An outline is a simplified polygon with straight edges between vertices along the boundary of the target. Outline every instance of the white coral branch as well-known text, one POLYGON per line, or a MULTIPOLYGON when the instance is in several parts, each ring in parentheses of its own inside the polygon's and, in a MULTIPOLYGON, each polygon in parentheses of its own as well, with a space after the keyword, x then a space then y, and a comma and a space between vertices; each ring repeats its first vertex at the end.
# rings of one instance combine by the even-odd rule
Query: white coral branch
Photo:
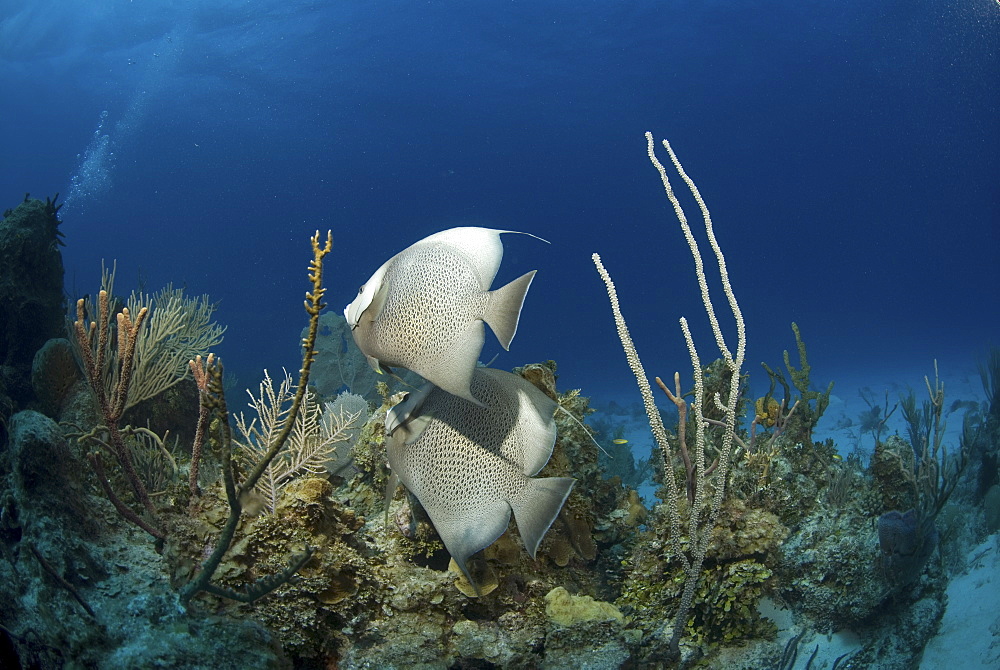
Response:
MULTIPOLYGON (((291 480, 305 474, 321 475, 326 473, 326 464, 335 458, 338 448, 351 441, 353 433, 364 412, 328 412, 324 414, 314 395, 306 395, 286 447, 272 462, 255 489, 264 499, 268 512, 275 513, 281 493, 291 480)), ((248 422, 242 413, 236 417, 237 428, 242 437, 236 440, 240 448, 241 460, 251 468, 268 450, 285 425, 289 408, 294 396, 291 376, 285 371, 284 379, 276 391, 266 369, 259 390, 259 395, 255 396, 248 390, 251 400, 249 404, 257 416, 248 422)))

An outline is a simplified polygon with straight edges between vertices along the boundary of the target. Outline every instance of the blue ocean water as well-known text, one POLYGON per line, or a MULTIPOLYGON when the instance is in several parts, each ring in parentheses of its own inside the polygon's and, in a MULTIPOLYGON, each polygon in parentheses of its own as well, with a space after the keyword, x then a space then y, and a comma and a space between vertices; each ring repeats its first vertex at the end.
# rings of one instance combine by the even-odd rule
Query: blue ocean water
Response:
MULTIPOLYGON (((691 373, 677 318, 688 316, 706 360, 716 356, 698 293, 691 258, 646 152, 644 131, 669 139, 709 204, 747 325, 752 383, 766 383, 758 361, 780 366, 782 350, 795 348, 790 322, 801 326, 818 386, 834 379, 847 397, 868 380, 917 386, 938 358, 943 371, 975 379, 975 364, 1000 331, 1000 233, 1000 7, 994 0, 657 2, 420 2, 3 0, 0 4, 0 194, 8 207, 32 195, 62 194, 68 293, 73 297, 97 290, 102 260, 117 259, 119 288, 177 283, 220 302, 216 318, 229 328, 219 352, 245 388, 256 384, 262 368, 297 368, 309 235, 317 229, 334 231, 328 303, 339 312, 382 261, 418 239, 449 226, 476 225, 532 232, 552 243, 509 235, 498 283, 538 268, 511 352, 497 358, 499 368, 555 358, 564 388, 578 387, 597 400, 635 393, 590 254, 599 251, 615 279, 632 332, 650 374, 691 373)), ((490 336, 482 360, 501 350, 490 336)), ((687 199, 689 215, 699 230, 698 209, 687 199)))

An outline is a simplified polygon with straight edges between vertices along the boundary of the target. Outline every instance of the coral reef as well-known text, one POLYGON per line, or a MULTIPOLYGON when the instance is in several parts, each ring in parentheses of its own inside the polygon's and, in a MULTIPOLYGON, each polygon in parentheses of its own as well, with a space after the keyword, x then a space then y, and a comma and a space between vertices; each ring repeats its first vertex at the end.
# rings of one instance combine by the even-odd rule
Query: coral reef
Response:
MULTIPOLYGON (((18 493, 5 506, 4 525, 19 529, 4 535, 11 558, 0 567, 8 577, 30 562, 27 545, 30 540, 97 615, 95 621, 74 603, 70 591, 51 580, 46 588, 50 601, 78 613, 59 626, 27 618, 22 621, 55 634, 33 643, 20 623, 2 621, 22 660, 58 666, 47 645, 55 645, 77 658, 124 667, 189 664, 237 644, 242 651, 228 654, 220 667, 238 667, 255 653, 254 667, 447 667, 454 662, 487 662, 509 667, 587 667, 614 667, 627 659, 639 636, 607 600, 619 592, 611 578, 646 514, 636 493, 600 476, 595 448, 580 421, 587 412, 588 401, 576 391, 560 393, 555 386, 555 365, 527 366, 559 402, 560 437, 549 473, 571 475, 586 483, 591 495, 573 497, 541 547, 539 561, 530 561, 513 528, 474 561, 494 576, 495 590, 476 599, 462 593, 433 530, 413 501, 393 500, 386 525, 382 505, 384 456, 379 457, 385 409, 399 398, 388 395, 360 431, 349 476, 296 476, 277 492, 274 513, 241 517, 232 544, 213 574, 214 587, 185 605, 180 595, 211 553, 230 513, 225 488, 217 479, 194 496, 183 479, 183 467, 168 471, 154 506, 166 540, 152 543, 102 496, 80 452, 87 439, 66 440, 60 427, 40 414, 22 412, 12 421, 17 437, 4 466, 6 487, 18 493), (263 599, 235 604, 220 594, 253 589, 263 576, 282 572, 290 557, 308 546, 311 551, 294 578, 263 599), (130 624, 111 634, 106 625, 116 617, 128 617, 130 624), (39 505, 54 507, 43 516, 59 523, 40 520, 39 505), (59 537, 58 547, 40 542, 59 537), (53 471, 51 462, 63 463, 63 470, 53 471), (128 579, 115 565, 128 566, 128 579)), ((21 576, 22 587, 4 598, 10 612, 24 612, 32 589, 43 585, 21 576)), ((93 410, 74 412, 70 401, 61 415, 74 418, 65 430, 79 439, 79 429, 100 420, 93 410)), ((205 450, 206 467, 218 476, 221 453, 217 447, 205 450)), ((126 503, 136 504, 122 475, 110 472, 126 503)), ((59 365, 46 365, 38 373, 62 377, 59 365)), ((90 399, 85 385, 76 384, 82 397, 90 399)))
MULTIPOLYGON (((949 457, 931 427, 920 450, 895 436, 879 442, 869 467, 840 457, 833 442, 813 442, 811 433, 830 395, 808 389, 810 370, 800 332, 793 325, 801 365, 785 362, 800 404, 788 406, 791 388, 775 373, 787 397, 745 398, 746 378, 724 358, 694 370, 699 396, 689 405, 676 382, 671 417, 650 464, 661 502, 648 511, 634 488, 646 475, 623 444, 615 445, 627 466, 611 474, 583 420, 594 411, 580 389, 560 391, 555 361, 525 365, 515 370, 557 403, 558 439, 541 476, 575 477, 577 484, 531 560, 514 524, 468 564, 479 591, 455 568, 420 504, 401 490, 386 499, 385 413, 403 398, 350 352, 338 320, 322 316, 322 245, 314 241, 303 374, 275 391, 269 381, 259 390, 258 416, 229 421, 219 360, 195 354, 190 366, 170 366, 157 393, 129 407, 128 361, 155 316, 107 291, 88 310, 83 300, 74 330, 80 361, 63 335, 62 295, 27 316, 45 322, 58 306, 57 326, 26 334, 20 317, 7 321, 5 384, 0 390, 0 580, 0 662, 4 667, 453 668, 782 667, 782 649, 794 651, 805 632, 852 630, 860 641, 849 667, 912 667, 942 614, 947 569, 961 569, 949 546, 998 524, 995 404, 971 410, 962 445, 949 457), (784 608, 796 632, 777 622, 772 601, 784 608), (357 397, 328 397, 345 385, 373 404, 357 397), (326 451, 314 437, 345 436, 326 451), (963 475, 966 452, 975 457, 976 473, 963 475), (733 443, 727 469, 718 467, 729 440, 733 443)), ((3 226, 40 216, 50 241, 42 257, 58 257, 55 202, 27 201, 6 216, 3 226)), ((44 303, 25 285, 7 290, 0 273, 0 310, 44 303)), ((932 411, 939 415, 943 399, 929 384, 932 411)), ((984 386, 1000 385, 995 372, 984 372, 984 386)), ((606 418, 603 439, 613 438, 614 423, 606 418)), ((198 319, 193 311, 179 310, 176 319, 198 319)))
POLYGON ((546 603, 545 610, 547 617, 552 621, 560 626, 569 627, 579 622, 588 621, 616 621, 624 624, 624 617, 618 608, 609 603, 595 600, 589 596, 572 595, 564 587, 558 586, 543 597, 546 603))
POLYGON ((917 504, 917 493, 912 484, 912 474, 916 466, 914 453, 912 447, 897 436, 891 436, 884 442, 877 443, 870 464, 870 472, 876 484, 875 490, 880 498, 880 507, 884 510, 909 510, 917 504))
POLYGON ((878 536, 882 554, 883 571, 890 584, 905 585, 913 581, 921 572, 938 544, 938 533, 932 520, 921 520, 913 508, 903 513, 894 510, 881 515, 878 520, 878 536))
POLYGON ((4 667, 114 667, 139 669, 153 667, 196 667, 210 657, 218 668, 288 668, 288 659, 272 634, 258 623, 225 616, 189 616, 180 605, 177 594, 168 584, 168 564, 136 529, 126 524, 81 475, 90 471, 81 459, 74 454, 55 422, 28 409, 13 416, 10 445, 0 458, 4 479, 3 532, 4 560, 0 561, 0 579, 10 587, 0 590, 3 629, 17 650, 17 659, 5 658, 4 667))

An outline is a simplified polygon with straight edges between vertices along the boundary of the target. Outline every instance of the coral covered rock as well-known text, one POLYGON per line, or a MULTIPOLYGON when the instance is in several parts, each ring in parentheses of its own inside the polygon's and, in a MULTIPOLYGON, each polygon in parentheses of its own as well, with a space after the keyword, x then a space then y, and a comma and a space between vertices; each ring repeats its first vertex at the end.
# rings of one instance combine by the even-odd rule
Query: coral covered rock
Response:
POLYGON ((30 399, 30 366, 35 353, 49 338, 64 334, 63 265, 60 251, 61 237, 59 230, 58 208, 53 201, 26 198, 16 209, 6 211, 0 223, 0 267, 0 378, 14 407, 23 407, 30 399))
POLYGON ((623 624, 624 617, 620 610, 611 603, 596 601, 590 596, 572 595, 562 586, 552 589, 545 597, 545 610, 548 617, 557 624, 565 626, 570 626, 580 621, 603 620, 615 620, 623 624))
POLYGON ((788 603, 811 617, 817 629, 828 632, 856 625, 871 615, 888 594, 878 563, 878 541, 870 519, 857 513, 831 514, 821 510, 807 519, 782 547, 782 558, 777 570, 781 592, 788 603))
POLYGON ((20 517, 28 533, 53 540, 70 532, 90 531, 91 515, 84 493, 81 475, 90 469, 74 457, 57 424, 47 417, 37 412, 26 410, 13 415, 10 424, 10 466, 12 474, 12 492, 20 510, 20 517))
POLYGON ((47 341, 36 353, 33 360, 31 372, 31 382, 33 390, 43 409, 49 416, 58 417, 71 394, 73 386, 84 379, 75 360, 70 342, 64 338, 54 338, 47 341))
POLYGON ((900 510, 909 510, 917 505, 916 491, 913 482, 913 474, 915 466, 915 455, 910 445, 897 436, 891 436, 884 442, 877 443, 868 469, 875 481, 875 488, 881 496, 881 511, 900 510))

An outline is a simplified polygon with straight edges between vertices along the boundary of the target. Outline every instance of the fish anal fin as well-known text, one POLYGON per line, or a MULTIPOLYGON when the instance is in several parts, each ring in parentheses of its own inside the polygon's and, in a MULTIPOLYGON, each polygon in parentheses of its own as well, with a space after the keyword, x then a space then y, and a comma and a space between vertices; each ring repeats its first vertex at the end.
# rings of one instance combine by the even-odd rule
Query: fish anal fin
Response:
POLYGON ((524 489, 510 502, 519 531, 528 552, 534 559, 541 540, 559 513, 575 482, 574 478, 553 477, 547 478, 527 479, 524 489))
POLYGON ((464 332, 456 340, 443 357, 432 363, 414 370, 428 381, 445 391, 480 406, 485 406, 471 392, 471 382, 485 338, 484 328, 480 321, 476 320, 471 322, 464 332))
POLYGON ((509 350, 510 344, 517 330, 520 314, 526 295, 536 271, 531 271, 501 287, 488 293, 488 300, 483 319, 491 328, 505 350, 509 350))
POLYGON ((446 548, 470 583, 476 585, 475 581, 468 569, 467 562, 472 555, 487 547, 506 531, 509 525, 511 509, 505 500, 497 499, 487 504, 480 505, 476 512, 458 517, 427 505, 423 505, 446 548))

